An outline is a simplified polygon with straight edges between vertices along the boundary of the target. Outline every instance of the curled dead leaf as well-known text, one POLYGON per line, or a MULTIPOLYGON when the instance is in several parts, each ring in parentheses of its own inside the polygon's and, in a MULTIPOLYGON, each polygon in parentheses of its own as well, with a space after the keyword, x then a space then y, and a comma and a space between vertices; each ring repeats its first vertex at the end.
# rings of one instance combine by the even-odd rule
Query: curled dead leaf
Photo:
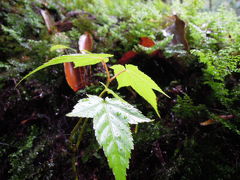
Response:
MULTIPOLYGON (((66 79, 68 84, 75 92, 85 87, 90 84, 91 70, 91 68, 89 67, 82 67, 74 68, 74 64, 71 62, 67 62, 69 63, 64 63, 64 70, 66 79)), ((86 32, 84 35, 80 36, 78 44, 79 44, 79 49, 82 54, 87 53, 83 50, 91 51, 93 46, 93 39, 90 33, 86 32)))
POLYGON ((86 32, 81 36, 80 37, 78 43, 79 47, 79 51, 83 54, 87 53, 86 52, 82 50, 84 50, 91 51, 93 47, 93 39, 92 35, 88 32, 86 32))

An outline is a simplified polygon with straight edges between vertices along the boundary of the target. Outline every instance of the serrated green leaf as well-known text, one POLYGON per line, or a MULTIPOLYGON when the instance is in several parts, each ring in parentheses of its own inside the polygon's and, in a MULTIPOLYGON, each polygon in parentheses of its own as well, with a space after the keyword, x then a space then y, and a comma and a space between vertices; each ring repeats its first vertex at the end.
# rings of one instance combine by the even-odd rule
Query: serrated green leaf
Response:
POLYGON ((74 117, 79 117, 90 118, 94 118, 95 115, 100 111, 101 111, 101 104, 103 103, 103 99, 97 96, 88 95, 88 98, 80 99, 76 105, 74 107, 71 113, 69 113, 65 116, 74 117))
POLYGON ((42 69, 46 68, 46 67, 50 66, 67 62, 74 62, 75 66, 75 68, 78 67, 90 65, 93 65, 102 62, 102 61, 107 62, 110 60, 108 58, 113 56, 114 55, 106 54, 71 54, 69 55, 65 55, 54 58, 40 66, 23 77, 17 85, 22 81, 31 75, 42 69))
POLYGON ((73 49, 67 46, 58 44, 59 45, 53 45, 50 49, 50 51, 62 50, 67 49, 73 49))
POLYGON ((160 87, 148 76, 138 69, 138 67, 133 65, 127 64, 129 65, 125 65, 125 67, 121 65, 115 65, 111 67, 114 71, 114 73, 115 75, 124 70, 126 70, 126 71, 122 73, 116 78, 118 82, 118 89, 122 87, 130 86, 141 96, 149 103, 150 103, 160 117, 157 106, 157 101, 156 96, 153 90, 153 89, 167 96, 169 96, 168 95, 164 93, 160 87))
POLYGON ((95 135, 99 144, 103 147, 104 153, 108 160, 109 167, 112 168, 114 175, 116 180, 122 180, 126 179, 126 169, 129 168, 129 160, 131 155, 131 151, 133 148, 133 139, 131 133, 130 128, 126 119, 122 118, 111 112, 111 106, 107 106, 107 102, 103 107, 101 112, 96 115, 93 121, 95 131, 95 135))
POLYGON ((80 100, 71 113, 67 114, 67 116, 82 117, 93 117, 93 124, 97 140, 101 147, 103 147, 104 153, 108 160, 109 167, 112 168, 114 175, 116 180, 126 180, 126 170, 129 166, 129 162, 131 151, 133 148, 133 140, 129 125, 129 123, 134 124, 145 122, 150 122, 151 120, 147 118, 139 111, 131 105, 118 99, 114 98, 106 98, 105 100, 99 97, 95 96, 90 96, 87 98, 80 100))
POLYGON ((119 116, 123 116, 121 117, 127 119, 127 122, 131 124, 136 124, 144 122, 149 122, 153 121, 146 117, 137 109, 136 108, 125 101, 120 100, 116 98, 106 98, 105 100, 100 97, 92 95, 88 95, 88 98, 80 99, 76 105, 74 107, 72 112, 67 114, 67 116, 72 117, 77 117, 94 118, 101 110, 103 106, 103 105, 107 103, 110 107, 111 111, 111 113, 117 114, 119 116))

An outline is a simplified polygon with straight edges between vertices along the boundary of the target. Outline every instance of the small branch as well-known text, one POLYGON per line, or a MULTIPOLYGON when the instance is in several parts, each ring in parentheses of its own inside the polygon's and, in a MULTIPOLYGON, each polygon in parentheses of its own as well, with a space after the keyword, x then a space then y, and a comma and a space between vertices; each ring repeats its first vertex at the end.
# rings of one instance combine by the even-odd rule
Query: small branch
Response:
POLYGON ((125 69, 122 71, 121 71, 115 75, 111 78, 110 79, 109 81, 111 82, 117 77, 121 74, 127 70, 125 69))

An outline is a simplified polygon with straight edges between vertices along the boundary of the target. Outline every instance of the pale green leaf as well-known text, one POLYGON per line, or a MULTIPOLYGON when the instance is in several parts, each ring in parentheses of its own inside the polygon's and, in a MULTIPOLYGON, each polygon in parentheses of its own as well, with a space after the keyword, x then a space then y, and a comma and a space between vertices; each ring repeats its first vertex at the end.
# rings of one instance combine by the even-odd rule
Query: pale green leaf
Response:
POLYGON ((79 117, 90 118, 94 118, 95 115, 100 111, 102 107, 101 106, 104 100, 101 98, 97 96, 88 95, 88 98, 80 99, 76 105, 74 107, 71 113, 68 113, 67 116, 72 117, 79 117))
POLYGON ((147 118, 139 111, 131 105, 120 100, 115 98, 106 98, 105 100, 99 97, 95 96, 88 96, 90 97, 80 100, 71 113, 67 114, 67 116, 86 117, 93 117, 93 124, 95 132, 96 137, 98 142, 103 149, 109 165, 112 169, 116 180, 126 180, 126 169, 129 168, 129 162, 131 151, 133 148, 133 140, 129 125, 129 123, 134 124, 145 122, 150 122, 151 120, 147 118))
POLYGON ((54 58, 40 66, 34 70, 29 73, 21 79, 21 80, 17 85, 23 80, 30 76, 31 75, 42 69, 46 68, 46 67, 50 66, 67 62, 74 62, 76 68, 77 67, 91 65, 93 65, 103 61, 106 62, 110 61, 109 60, 108 58, 113 56, 109 54, 71 54, 69 55, 65 55, 54 58))
POLYGON ((64 45, 59 44, 57 45, 53 45, 50 49, 50 51, 54 51, 68 49, 73 49, 69 47, 64 45))
POLYGON ((118 115, 123 117, 123 118, 127 119, 127 122, 131 124, 136 124, 144 122, 149 122, 153 121, 148 118, 147 118, 137 109, 136 108, 125 101, 120 99, 114 98, 107 98, 104 100, 100 97, 92 95, 88 95, 88 98, 80 99, 76 105, 75 105, 73 110, 72 112, 67 114, 67 116, 72 117, 77 117, 94 118, 96 114, 100 112, 102 108, 103 104, 107 104, 112 110, 111 112, 118 115))
POLYGON ((145 117, 140 111, 133 106, 126 102, 124 102, 118 99, 114 98, 112 99, 106 98, 106 102, 107 101, 109 106, 111 106, 112 112, 127 119, 128 123, 132 124, 136 124, 146 122, 150 122, 153 120, 149 120, 151 119, 145 117))
POLYGON ((126 65, 125 67, 121 65, 115 65, 111 67, 114 71, 115 76, 118 73, 125 70, 126 71, 117 76, 118 86, 118 88, 129 86, 130 86, 141 96, 149 103, 150 103, 155 110, 158 115, 159 115, 158 109, 157 106, 157 101, 156 96, 153 90, 159 91, 161 93, 167 96, 157 84, 148 76, 141 71, 139 70, 137 66, 132 65, 128 64, 130 65, 126 65))

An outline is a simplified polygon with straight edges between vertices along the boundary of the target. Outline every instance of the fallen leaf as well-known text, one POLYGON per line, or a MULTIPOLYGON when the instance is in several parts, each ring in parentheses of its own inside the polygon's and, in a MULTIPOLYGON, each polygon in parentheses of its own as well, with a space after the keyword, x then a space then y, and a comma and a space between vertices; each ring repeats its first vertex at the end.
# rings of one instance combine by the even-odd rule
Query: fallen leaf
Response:
POLYGON ((140 43, 139 44, 145 47, 151 47, 155 45, 155 42, 151 39, 147 37, 141 37, 140 39, 140 43))
POLYGON ((118 61, 119 64, 126 64, 127 63, 134 58, 137 54, 135 51, 129 51, 123 54, 123 55, 118 61))
MULTIPOLYGON (((123 54, 123 55, 118 61, 119 64, 125 64, 130 62, 137 54, 137 52, 130 50, 132 51, 129 51, 123 54)), ((139 44, 145 47, 151 47, 155 45, 155 42, 151 39, 147 37, 141 37, 140 40, 139 44)), ((155 53, 157 52, 152 52, 155 53)))
MULTIPOLYGON (((217 121, 212 119, 210 119, 206 121, 200 123, 201 126, 205 126, 217 123, 217 121)), ((222 119, 227 120, 234 118, 234 115, 219 115, 218 117, 222 119)))
POLYGON ((216 121, 212 119, 210 119, 206 121, 200 123, 201 126, 205 126, 213 124, 217 123, 216 122, 216 121))
POLYGON ((174 35, 171 43, 174 45, 181 44, 183 45, 185 50, 189 50, 189 47, 188 42, 186 38, 185 26, 185 22, 178 17, 177 15, 174 15, 170 18, 175 22, 172 25, 165 29, 166 35, 174 35))

